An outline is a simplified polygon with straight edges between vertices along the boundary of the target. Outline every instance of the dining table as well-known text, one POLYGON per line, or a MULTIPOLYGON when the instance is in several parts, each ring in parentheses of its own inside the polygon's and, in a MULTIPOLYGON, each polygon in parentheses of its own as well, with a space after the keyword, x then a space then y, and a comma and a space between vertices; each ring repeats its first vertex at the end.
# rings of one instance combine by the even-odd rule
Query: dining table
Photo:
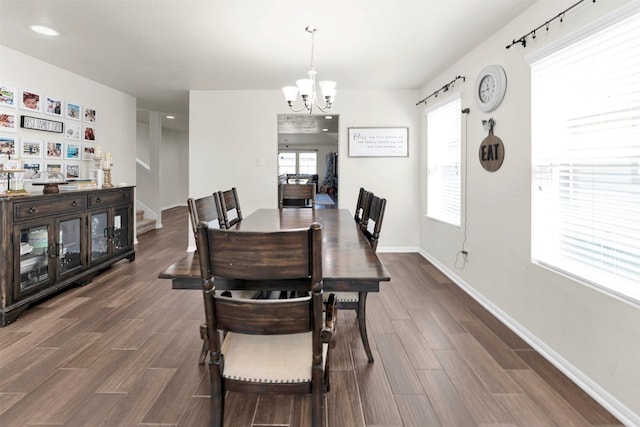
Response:
MULTIPOLYGON (((313 222, 322 224, 322 271, 324 292, 359 292, 359 312, 365 314, 367 293, 380 291, 380 282, 390 281, 390 275, 347 209, 281 208, 283 209, 258 209, 231 228, 240 231, 266 232, 309 227, 313 222)), ((184 257, 161 272, 158 278, 171 279, 173 289, 202 289, 198 256, 188 251, 184 257)), ((372 359, 366 328, 365 315, 358 317, 360 333, 364 348, 371 361, 372 359)), ((216 281, 216 289, 224 289, 224 281, 216 281)))

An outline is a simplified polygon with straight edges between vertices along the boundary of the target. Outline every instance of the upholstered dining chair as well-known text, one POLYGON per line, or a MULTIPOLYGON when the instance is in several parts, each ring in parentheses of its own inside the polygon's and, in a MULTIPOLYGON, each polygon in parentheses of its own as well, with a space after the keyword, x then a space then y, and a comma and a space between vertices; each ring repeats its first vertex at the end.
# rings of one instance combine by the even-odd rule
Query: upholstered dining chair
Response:
MULTIPOLYGON (((362 232, 368 241, 374 251, 376 251, 382 225, 386 204, 386 199, 375 196, 372 192, 366 192, 365 196, 368 198, 360 226, 362 232)), ((335 293, 339 309, 355 310, 358 322, 360 334, 364 349, 370 363, 374 361, 373 355, 370 348, 366 326, 366 308, 367 292, 337 292, 335 293)))
POLYGON ((205 222, 197 226, 199 254, 209 347, 209 369, 211 401, 211 426, 222 426, 224 419, 225 392, 229 391, 267 394, 311 394, 311 417, 309 425, 319 427, 323 425, 325 392, 329 390, 330 349, 336 332, 337 309, 334 297, 330 296, 323 312, 322 249, 321 224, 314 223, 307 229, 296 229, 273 232, 248 232, 207 228, 205 222), (224 297, 217 287, 262 289, 274 286, 307 291, 310 295, 299 298, 262 300, 224 297), (226 333, 224 340, 220 340, 220 331, 226 333))
POLYGON ((362 222, 371 197, 372 193, 368 191, 361 187, 359 191, 354 217, 355 222, 359 227, 362 222))
POLYGON ((362 222, 360 226, 362 231, 369 242, 374 251, 376 251, 380 234, 382 228, 382 224, 386 207, 386 199, 371 194, 369 202, 362 222))
POLYGON ((241 221, 243 217, 236 188, 234 187, 228 190, 218 192, 218 206, 219 210, 218 212, 220 220, 220 228, 229 228, 241 221))
MULTIPOLYGON (((225 225, 219 221, 219 194, 215 192, 211 195, 202 197, 197 199, 191 198, 187 199, 188 210, 191 224, 194 235, 194 238, 197 242, 197 225, 201 222, 205 222, 210 227, 216 228, 225 225)), ((208 344, 206 330, 206 323, 200 324, 200 335, 203 340, 203 345, 198 363, 202 365, 205 361, 208 349, 208 344)))
POLYGON ((296 207, 315 208, 316 200, 316 183, 306 184, 287 184, 281 183, 279 186, 278 197, 279 195, 279 208, 290 207, 296 207))

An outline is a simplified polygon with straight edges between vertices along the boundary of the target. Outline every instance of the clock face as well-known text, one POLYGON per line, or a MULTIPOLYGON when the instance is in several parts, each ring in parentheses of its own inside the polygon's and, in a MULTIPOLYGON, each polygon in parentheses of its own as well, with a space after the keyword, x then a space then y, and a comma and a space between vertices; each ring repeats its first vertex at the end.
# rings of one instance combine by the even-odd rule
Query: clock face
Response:
POLYGON ((496 85, 495 78, 491 75, 487 75, 482 78, 478 89, 479 91, 479 99, 486 103, 492 99, 495 94, 496 90, 496 85))
POLYGON ((489 112, 494 110, 499 106, 503 99, 506 91, 506 74, 503 68, 498 65, 489 65, 482 70, 479 74, 476 83, 476 94, 475 96, 479 109, 484 112, 489 112))

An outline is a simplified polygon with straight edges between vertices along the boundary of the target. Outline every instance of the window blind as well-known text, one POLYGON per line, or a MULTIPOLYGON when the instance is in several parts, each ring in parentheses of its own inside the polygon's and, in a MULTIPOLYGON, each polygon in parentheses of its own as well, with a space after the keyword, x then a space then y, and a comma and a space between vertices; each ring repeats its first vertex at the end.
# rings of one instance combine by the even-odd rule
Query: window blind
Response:
POLYGON ((640 301, 640 42, 640 13, 636 13, 531 63, 532 132, 532 260, 635 301, 640 301))
POLYGON ((461 151, 461 98, 457 98, 427 113, 427 160, 428 164, 427 189, 427 216, 455 225, 460 227, 460 195, 461 180, 460 173, 461 151))

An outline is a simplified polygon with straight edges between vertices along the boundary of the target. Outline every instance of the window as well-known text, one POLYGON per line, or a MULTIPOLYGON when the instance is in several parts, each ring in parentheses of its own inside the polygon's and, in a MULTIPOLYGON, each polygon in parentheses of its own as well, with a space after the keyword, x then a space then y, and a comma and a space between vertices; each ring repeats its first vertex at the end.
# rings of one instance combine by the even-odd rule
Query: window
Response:
POLYGON ((317 154, 315 151, 311 152, 303 152, 287 151, 285 152, 279 152, 278 159, 278 164, 279 174, 317 174, 317 154))
POLYGON ((640 12, 630 17, 625 18, 560 49, 531 61, 532 119, 532 261, 607 290, 640 302, 640 42, 640 12))
POLYGON ((427 113, 427 156, 428 160, 427 213, 429 217, 455 225, 460 227, 460 209, 461 179, 460 175, 461 151, 461 99, 459 97, 427 113))

